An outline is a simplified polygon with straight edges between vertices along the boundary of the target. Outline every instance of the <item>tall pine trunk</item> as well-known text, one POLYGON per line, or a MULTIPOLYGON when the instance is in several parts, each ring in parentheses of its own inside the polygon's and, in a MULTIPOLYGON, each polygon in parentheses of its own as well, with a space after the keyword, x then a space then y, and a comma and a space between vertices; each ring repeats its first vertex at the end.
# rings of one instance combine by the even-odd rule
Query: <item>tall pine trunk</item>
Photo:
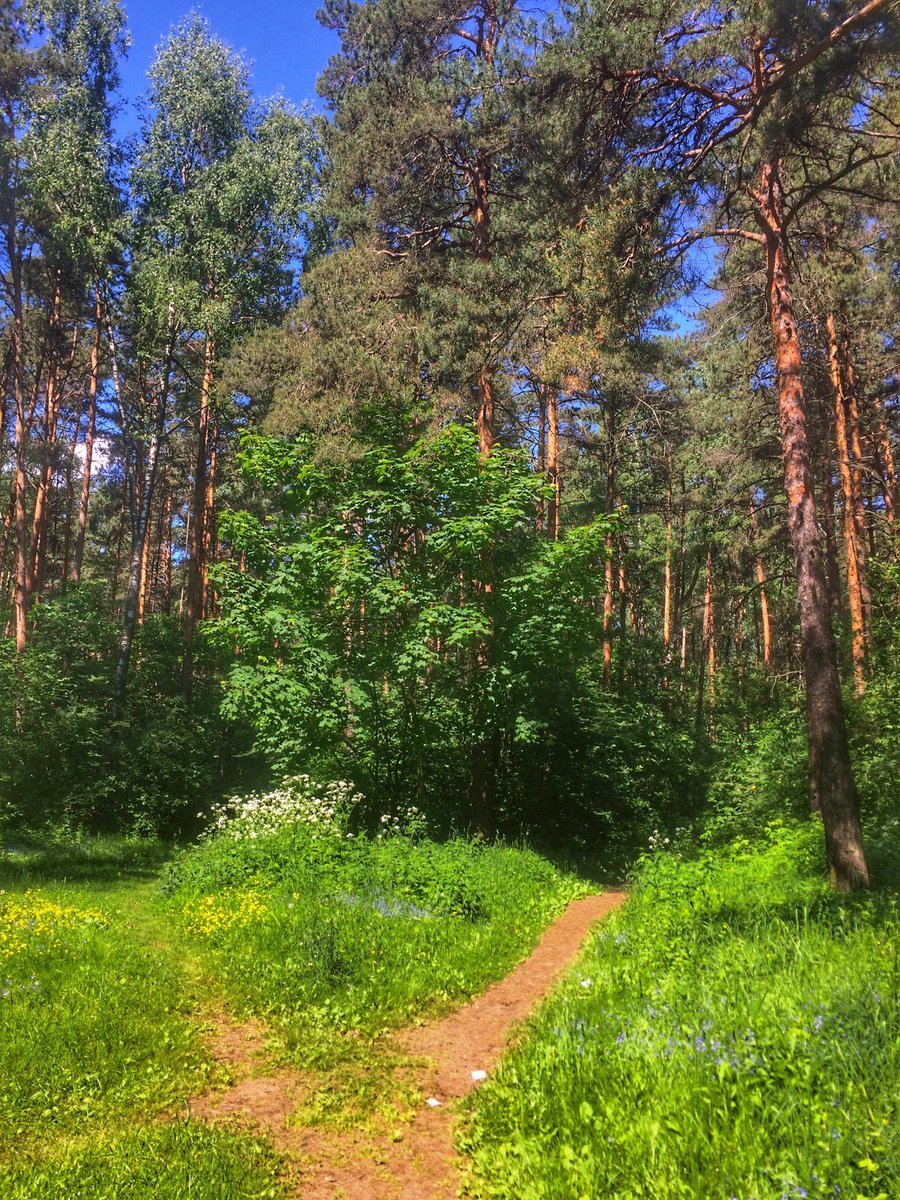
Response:
POLYGON ((547 399, 547 476, 553 490, 548 502, 547 534, 550 540, 556 541, 559 537, 559 516, 561 493, 561 486, 559 456, 559 394, 557 388, 551 387, 547 399))
POLYGON ((795 558, 798 606, 806 697, 810 784, 814 805, 821 813, 825 830, 827 861, 833 885, 842 890, 854 890, 868 884, 857 793, 851 766, 835 644, 811 478, 809 441, 801 369, 801 346, 794 306, 788 244, 784 221, 784 196, 780 163, 772 160, 763 166, 759 201, 766 253, 768 299, 778 386, 780 424, 789 530, 795 558))
POLYGON ((866 580, 867 554, 864 535, 864 527, 858 507, 861 502, 861 490, 854 481, 854 466, 848 422, 848 408, 841 371, 841 353, 834 318, 830 313, 826 319, 829 368, 833 397, 834 424, 838 464, 841 487, 848 604, 851 627, 851 651, 856 695, 864 693, 867 651, 866 608, 863 594, 868 592, 866 580))

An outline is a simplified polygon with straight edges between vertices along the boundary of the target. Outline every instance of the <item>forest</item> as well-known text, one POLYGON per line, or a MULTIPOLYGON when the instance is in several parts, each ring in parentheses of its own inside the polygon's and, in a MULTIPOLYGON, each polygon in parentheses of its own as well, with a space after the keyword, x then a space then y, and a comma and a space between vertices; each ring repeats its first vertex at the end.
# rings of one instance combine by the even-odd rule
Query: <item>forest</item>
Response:
POLYGON ((398 1197, 397 1145, 419 1163, 422 1088, 405 1077, 392 1036, 481 995, 603 885, 627 882, 628 902, 585 942, 575 966, 471 1098, 448 1092, 460 1171, 428 1175, 434 1196, 485 1200, 765 1200, 900 1196, 900 361, 897 354, 900 11, 886 0, 331 0, 298 9, 297 24, 321 22, 337 46, 304 105, 257 95, 250 62, 194 10, 159 38, 133 128, 122 123, 129 30, 121 0, 0 0, 0 887, 0 1026, 0 1198, 398 1197), (226 1026, 238 1041, 262 1021, 274 1076, 305 1096, 284 1119, 330 1140, 332 1159, 273 1125, 222 1123, 209 1093, 240 1084, 248 1059, 215 1050, 226 1026), (385 1180, 349 1183, 335 1166, 351 1127, 384 1141, 385 1180))

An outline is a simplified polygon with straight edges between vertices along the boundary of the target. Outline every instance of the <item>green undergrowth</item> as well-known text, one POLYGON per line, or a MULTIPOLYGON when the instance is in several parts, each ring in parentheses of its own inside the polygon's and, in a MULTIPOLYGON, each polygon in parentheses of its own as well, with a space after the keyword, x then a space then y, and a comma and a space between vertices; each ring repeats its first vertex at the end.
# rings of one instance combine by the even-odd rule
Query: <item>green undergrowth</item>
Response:
POLYGON ((586 886, 528 850, 456 840, 441 844, 396 833, 382 840, 343 832, 312 836, 308 827, 300 823, 264 836, 240 839, 219 835, 190 850, 174 863, 166 878, 167 906, 174 912, 193 951, 203 953, 239 1010, 280 1020, 286 1047, 301 1054, 305 1063, 333 1062, 343 1048, 350 1057, 359 1057, 359 1045, 345 1033, 369 1035, 463 1001, 505 973, 527 953, 545 927, 586 886))
POLYGON ((268 1146, 260 1139, 211 1128, 196 1122, 178 1120, 159 1125, 144 1127, 85 1145, 80 1141, 38 1153, 18 1154, 14 1162, 0 1165, 0 1200, 150 1200, 271 1200, 285 1195, 278 1181, 278 1163, 268 1146))
POLYGON ((253 1165, 239 1143, 182 1122, 151 1125, 218 1081, 222 1072, 209 1061, 196 1020, 198 981, 172 947, 167 925, 152 910, 159 864, 170 850, 156 843, 104 838, 42 844, 8 839, 0 859, 0 1198, 72 1197, 95 1200, 105 1197, 236 1198, 269 1195, 273 1169, 253 1165))
POLYGON ((900 1195, 900 912, 896 895, 886 891, 856 898, 831 894, 821 876, 821 829, 814 822, 798 828, 771 827, 761 842, 742 842, 686 862, 672 854, 645 859, 627 908, 595 933, 576 970, 532 1024, 528 1038, 474 1097, 466 1146, 474 1161, 466 1195, 484 1200, 595 1200, 837 1200, 891 1200, 900 1195))

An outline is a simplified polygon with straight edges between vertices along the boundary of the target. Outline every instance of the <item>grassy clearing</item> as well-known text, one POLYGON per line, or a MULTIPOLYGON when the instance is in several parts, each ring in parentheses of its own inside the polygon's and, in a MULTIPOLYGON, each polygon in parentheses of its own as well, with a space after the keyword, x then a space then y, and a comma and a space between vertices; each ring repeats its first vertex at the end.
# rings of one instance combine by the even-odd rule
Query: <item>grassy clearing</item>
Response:
POLYGON ((595 937, 574 975, 536 1021, 529 1038, 475 1097, 468 1146, 475 1159, 468 1195, 486 1200, 589 1198, 616 1200, 780 1200, 784 1198, 890 1200, 900 1194, 900 938, 900 914, 895 896, 840 897, 829 892, 815 869, 822 857, 817 826, 794 830, 772 829, 767 846, 739 846, 686 863, 667 855, 648 860, 627 909, 595 937))
POLYGON ((142 857, 136 846, 92 844, 71 850, 67 871, 60 871, 61 848, 8 855, 3 863, 4 891, 0 898, 0 976, 4 980, 0 1002, 0 1136, 4 1142, 102 1122, 124 1121, 135 1109, 151 1113, 184 1099, 208 1083, 211 1069, 196 1030, 183 1016, 190 1003, 181 974, 167 957, 149 947, 135 918, 148 904, 150 887, 142 878, 155 864, 149 847, 142 857), (87 882, 93 864, 100 878, 87 882))
POLYGON ((203 1126, 197 1122, 175 1121, 162 1125, 150 1126, 113 1136, 104 1135, 87 1145, 80 1139, 76 1143, 17 1154, 14 1162, 5 1164, 0 1175, 0 1196, 5 1200, 125 1200, 255 1200, 274 1200, 285 1194, 278 1180, 278 1163, 264 1141, 203 1126))
POLYGON ((147 1124, 221 1077, 203 1048, 197 1024, 188 1017, 196 1008, 197 979, 179 963, 167 939, 167 928, 152 912, 153 879, 169 849, 153 843, 103 839, 73 845, 15 846, 0 858, 0 1196, 5 1200, 35 1197, 169 1197, 173 1200, 227 1200, 276 1194, 275 1166, 253 1139, 226 1137, 187 1121, 147 1124))
POLYGON ((529 949, 546 926, 584 886, 531 851, 457 841, 441 844, 395 831, 380 840, 349 831, 347 814, 312 815, 304 808, 305 816, 277 827, 242 821, 180 856, 167 875, 168 900, 190 945, 207 953, 213 970, 241 1010, 280 1020, 288 1047, 300 1050, 305 1064, 335 1059, 335 1033, 371 1034, 459 1003, 507 972, 529 949))
POLYGON ((392 1051, 378 1033, 409 1018, 459 1002, 510 968, 581 885, 530 852, 457 842, 441 845, 397 833, 378 839, 303 822, 240 839, 221 834, 180 855, 159 874, 172 847, 107 838, 73 845, 12 846, 0 859, 0 1107, 0 1200, 158 1196, 166 1200, 241 1200, 285 1195, 280 1164, 263 1142, 168 1116, 182 1112, 185 1100, 226 1079, 202 1046, 200 1015, 218 994, 243 1011, 269 1018, 286 1054, 308 1067, 310 1091, 298 1120, 394 1129, 418 1098, 392 1078, 392 1051))

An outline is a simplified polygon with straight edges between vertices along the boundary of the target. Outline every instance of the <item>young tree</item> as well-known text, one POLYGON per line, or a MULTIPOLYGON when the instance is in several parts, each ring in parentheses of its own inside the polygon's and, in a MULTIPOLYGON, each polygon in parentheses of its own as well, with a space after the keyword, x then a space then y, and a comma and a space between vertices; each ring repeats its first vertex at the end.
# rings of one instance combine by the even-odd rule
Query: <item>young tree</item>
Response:
POLYGON ((189 699, 193 667, 192 645, 197 624, 207 609, 207 574, 215 543, 214 512, 217 454, 222 433, 216 401, 216 379, 219 363, 242 333, 281 312, 292 295, 292 266, 299 254, 304 218, 313 205, 318 148, 308 119, 279 101, 260 106, 253 101, 247 65, 195 14, 177 28, 160 48, 151 70, 146 115, 133 178, 136 201, 134 242, 133 297, 146 426, 138 439, 147 444, 115 688, 121 697, 137 618, 160 449, 166 435, 176 358, 184 365, 183 393, 194 410, 194 444, 185 601, 185 652, 182 675, 182 694, 189 699))

